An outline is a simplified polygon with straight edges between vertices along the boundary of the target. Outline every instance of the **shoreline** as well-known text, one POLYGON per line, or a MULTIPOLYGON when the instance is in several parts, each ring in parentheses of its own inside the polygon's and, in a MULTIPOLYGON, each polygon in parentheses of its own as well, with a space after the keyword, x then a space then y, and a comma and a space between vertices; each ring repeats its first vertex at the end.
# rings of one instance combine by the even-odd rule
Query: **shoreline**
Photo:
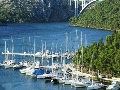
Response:
POLYGON ((69 26, 74 27, 78 27, 87 28, 99 30, 112 31, 112 32, 114 31, 118 31, 120 30, 115 30, 107 29, 97 28, 87 27, 75 25, 70 25, 69 23, 69 26))

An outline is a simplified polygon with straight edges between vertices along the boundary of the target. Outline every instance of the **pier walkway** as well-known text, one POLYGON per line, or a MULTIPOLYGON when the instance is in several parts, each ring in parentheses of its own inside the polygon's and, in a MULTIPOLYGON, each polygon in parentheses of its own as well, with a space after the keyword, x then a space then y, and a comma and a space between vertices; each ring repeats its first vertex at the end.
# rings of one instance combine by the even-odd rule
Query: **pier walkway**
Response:
POLYGON ((25 52, 23 53, 18 53, 6 52, 8 53, 2 52, 2 54, 10 55, 14 55, 27 56, 34 56, 34 54, 30 54, 25 52))

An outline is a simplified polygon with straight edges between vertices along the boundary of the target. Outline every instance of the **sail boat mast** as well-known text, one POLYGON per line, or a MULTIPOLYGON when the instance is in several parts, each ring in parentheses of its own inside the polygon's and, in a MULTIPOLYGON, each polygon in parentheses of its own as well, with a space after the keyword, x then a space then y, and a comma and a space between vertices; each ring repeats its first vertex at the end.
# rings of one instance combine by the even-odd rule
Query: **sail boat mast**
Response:
POLYGON ((35 61, 35 39, 34 41, 34 63, 35 61))
POLYGON ((7 58, 6 52, 7 54, 6 49, 6 40, 5 42, 5 61, 7 58))
MULTIPOLYGON (((53 73, 53 47, 51 47, 52 57, 52 75, 53 73)), ((52 44, 53 46, 53 43, 52 44)))
POLYGON ((13 40, 11 37, 12 45, 12 61, 13 59, 13 53, 14 49, 13 40))
POLYGON ((81 34, 81 41, 82 51, 81 49, 82 55, 82 61, 81 72, 83 72, 83 50, 82 39, 82 31, 81 34))
POLYGON ((30 35, 29 37, 29 42, 28 49, 28 53, 30 53, 30 35))
POLYGON ((41 39, 42 48, 41 52, 42 50, 42 56, 43 54, 43 43, 41 39))
POLYGON ((68 51, 68 47, 67 49, 68 43, 68 33, 66 31, 66 52, 68 51))

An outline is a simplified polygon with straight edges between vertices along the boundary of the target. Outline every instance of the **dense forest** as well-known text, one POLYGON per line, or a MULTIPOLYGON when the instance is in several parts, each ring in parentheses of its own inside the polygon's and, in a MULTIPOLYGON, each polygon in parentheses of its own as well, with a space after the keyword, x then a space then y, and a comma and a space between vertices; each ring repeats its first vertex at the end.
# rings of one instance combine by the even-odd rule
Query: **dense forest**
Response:
POLYGON ((68 21, 70 17, 74 16, 74 2, 72 2, 71 7, 69 4, 67 0, 0 0, 0 23, 4 22, 11 23, 27 23, 42 22, 46 22, 63 21, 68 21))
POLYGON ((77 17, 72 17, 69 21, 70 25, 75 26, 87 27, 99 29, 112 30, 120 30, 120 0, 104 0, 101 2, 97 2, 88 9, 83 13, 81 14, 77 17))
POLYGON ((106 75, 120 77, 120 31, 114 31, 114 32, 111 36, 107 36, 105 41, 104 43, 102 38, 100 38, 98 43, 94 42, 89 46, 86 46, 80 47, 76 54, 73 58, 73 63, 76 64, 83 65, 84 69, 84 71, 88 71, 87 72, 90 70, 88 69, 93 70, 96 72, 99 70, 101 73, 106 75), (83 60, 82 61, 82 57, 83 55, 83 60), (83 54, 82 53, 83 50, 83 54))

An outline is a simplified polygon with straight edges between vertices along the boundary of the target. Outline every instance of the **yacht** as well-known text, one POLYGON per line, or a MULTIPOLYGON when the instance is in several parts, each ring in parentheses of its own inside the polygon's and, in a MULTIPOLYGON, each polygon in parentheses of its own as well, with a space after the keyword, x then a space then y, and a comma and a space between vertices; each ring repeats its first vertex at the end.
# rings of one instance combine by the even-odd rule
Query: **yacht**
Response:
MULTIPOLYGON (((12 68, 15 64, 15 60, 13 58, 13 53, 12 55, 12 59, 9 59, 8 52, 9 54, 8 48, 6 52, 6 41, 5 43, 5 61, 3 61, 3 64, 0 64, 6 68, 12 68)), ((12 54, 13 52, 13 47, 12 49, 12 54)))

